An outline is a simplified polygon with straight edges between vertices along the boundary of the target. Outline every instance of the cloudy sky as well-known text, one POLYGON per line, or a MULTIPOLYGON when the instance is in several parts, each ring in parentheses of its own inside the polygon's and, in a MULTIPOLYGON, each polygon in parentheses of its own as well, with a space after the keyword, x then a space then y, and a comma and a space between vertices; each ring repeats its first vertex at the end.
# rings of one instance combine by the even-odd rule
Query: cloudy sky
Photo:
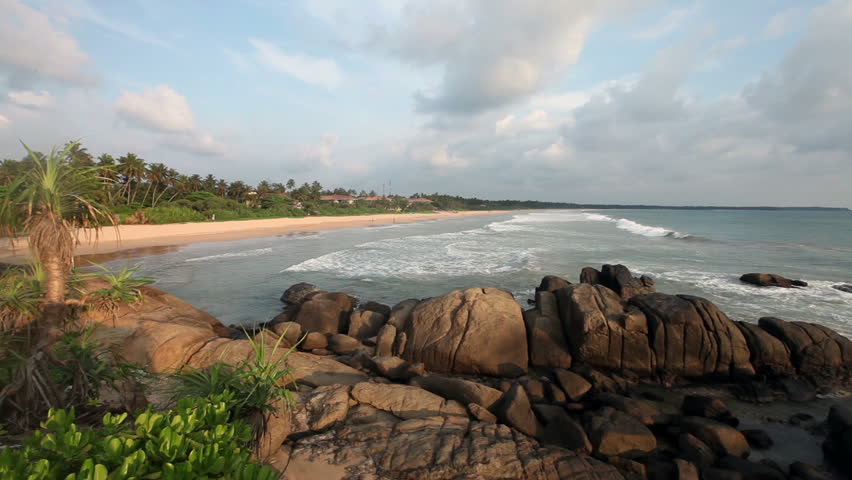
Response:
POLYGON ((410 0, 255 0, 235 1, 105 0, 0 1, 0 158, 21 158, 20 140, 39 150, 77 138, 94 154, 135 152, 150 162, 163 162, 186 173, 212 174, 232 180, 321 181, 324 185, 378 190, 390 180, 396 193, 441 192, 485 197, 611 203, 852 206, 852 1, 750 1, 410 0))

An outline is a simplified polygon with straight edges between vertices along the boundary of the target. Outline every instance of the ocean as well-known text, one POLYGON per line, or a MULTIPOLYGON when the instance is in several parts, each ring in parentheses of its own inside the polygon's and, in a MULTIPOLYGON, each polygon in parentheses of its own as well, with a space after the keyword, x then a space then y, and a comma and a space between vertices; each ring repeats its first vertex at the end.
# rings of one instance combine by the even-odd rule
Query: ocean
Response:
POLYGON ((762 316, 822 323, 852 338, 852 294, 830 288, 839 283, 852 283, 852 211, 622 210, 547 210, 469 217, 404 224, 294 234, 234 241, 195 244, 147 257, 115 260, 106 265, 115 268, 128 263, 142 264, 141 272, 156 278, 156 286, 174 294, 220 318, 226 324, 254 324, 271 319, 283 309, 278 297, 293 283, 309 282, 329 291, 344 291, 364 301, 373 300, 392 305, 406 298, 427 298, 459 287, 494 286, 509 289, 524 306, 543 275, 556 274, 576 283, 581 267, 622 263, 636 275, 645 274, 655 278, 658 292, 698 295, 714 302, 733 319, 756 322, 762 316), (760 288, 740 283, 739 275, 750 272, 769 272, 807 281, 810 287, 798 289, 760 288))

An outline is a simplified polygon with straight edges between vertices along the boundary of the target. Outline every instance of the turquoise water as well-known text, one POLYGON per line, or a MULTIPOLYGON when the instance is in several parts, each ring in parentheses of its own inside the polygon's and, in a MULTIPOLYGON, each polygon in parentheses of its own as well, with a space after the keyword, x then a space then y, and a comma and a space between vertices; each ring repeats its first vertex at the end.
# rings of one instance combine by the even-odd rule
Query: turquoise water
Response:
MULTIPOLYGON (((544 274, 556 274, 576 282, 581 267, 621 262, 636 273, 654 276, 659 292, 692 294, 710 299, 736 320, 756 321, 760 316, 777 316, 785 319, 820 322, 852 337, 852 295, 831 288, 835 283, 852 283, 852 212, 628 210, 553 210, 440 220, 412 224, 350 229, 192 245, 173 252, 142 258, 144 272, 159 279, 157 285, 216 315, 226 323, 248 324, 268 320, 280 311, 279 295, 291 284, 306 281, 328 290, 344 291, 363 299, 392 304, 402 299, 431 297, 456 287, 497 286, 511 290, 524 303, 544 274), (811 286, 801 289, 763 289, 739 283, 738 276, 748 272, 769 272, 807 281, 811 286)), ((111 265, 119 265, 129 260, 118 260, 111 265)))

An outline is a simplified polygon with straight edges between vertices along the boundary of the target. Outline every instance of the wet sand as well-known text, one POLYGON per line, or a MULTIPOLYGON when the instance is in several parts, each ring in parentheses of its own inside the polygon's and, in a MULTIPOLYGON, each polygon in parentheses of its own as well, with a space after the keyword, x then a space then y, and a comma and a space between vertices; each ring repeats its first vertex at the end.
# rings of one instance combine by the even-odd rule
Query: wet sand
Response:
MULTIPOLYGON (((76 251, 79 257, 100 262, 122 257, 136 257, 173 251, 180 245, 204 242, 226 241, 309 231, 316 231, 422 221, 504 213, 506 211, 467 211, 415 214, 394 214, 266 219, 157 225, 124 225, 102 229, 97 237, 84 230, 77 232, 80 243, 76 251)), ((0 263, 24 263, 28 259, 26 238, 19 238, 12 247, 8 239, 0 239, 0 263)))

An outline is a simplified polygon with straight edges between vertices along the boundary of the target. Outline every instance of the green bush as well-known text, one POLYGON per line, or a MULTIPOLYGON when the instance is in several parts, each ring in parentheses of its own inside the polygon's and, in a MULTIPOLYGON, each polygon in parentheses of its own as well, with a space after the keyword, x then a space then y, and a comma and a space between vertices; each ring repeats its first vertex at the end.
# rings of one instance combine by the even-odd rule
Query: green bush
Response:
POLYGON ((169 205, 163 205, 144 210, 147 216, 153 224, 183 223, 190 222, 199 222, 207 220, 205 215, 188 207, 169 205))
POLYGON ((134 304, 145 299, 139 287, 154 283, 153 278, 137 274, 141 266, 130 267, 126 265, 117 273, 113 273, 102 265, 91 262, 92 266, 97 267, 101 272, 76 273, 73 279, 75 283, 91 279, 100 279, 108 282, 108 287, 95 290, 88 293, 89 298, 87 303, 101 310, 110 310, 115 308, 121 303, 134 304))
POLYGON ((238 480, 274 480, 278 475, 267 467, 250 461, 251 451, 248 446, 252 438, 251 426, 233 418, 227 406, 232 401, 227 394, 203 398, 191 397, 181 399, 174 410, 156 414, 149 409, 129 422, 127 412, 119 415, 105 414, 102 427, 89 429, 81 428, 76 424, 74 410, 52 409, 38 431, 26 440, 23 448, 6 448, 0 451, 0 479, 51 480, 55 479, 74 480, 146 479, 179 480, 224 478, 238 480))

